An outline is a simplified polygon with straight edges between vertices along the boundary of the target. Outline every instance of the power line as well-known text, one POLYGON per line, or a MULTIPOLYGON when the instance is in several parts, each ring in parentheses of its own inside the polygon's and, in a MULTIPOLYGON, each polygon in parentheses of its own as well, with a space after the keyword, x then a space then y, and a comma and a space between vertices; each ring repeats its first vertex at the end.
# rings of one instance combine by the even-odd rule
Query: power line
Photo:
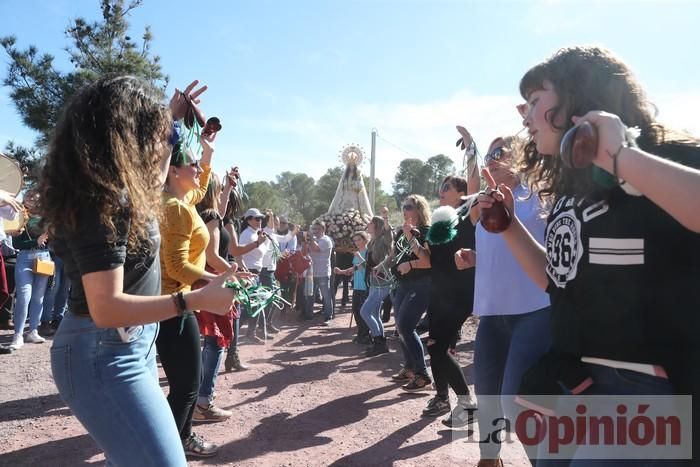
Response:
POLYGON ((392 146, 400 151, 413 158, 421 159, 422 161, 422 158, 411 153, 405 150, 399 146, 383 137, 377 132, 376 134, 378 138, 392 146))

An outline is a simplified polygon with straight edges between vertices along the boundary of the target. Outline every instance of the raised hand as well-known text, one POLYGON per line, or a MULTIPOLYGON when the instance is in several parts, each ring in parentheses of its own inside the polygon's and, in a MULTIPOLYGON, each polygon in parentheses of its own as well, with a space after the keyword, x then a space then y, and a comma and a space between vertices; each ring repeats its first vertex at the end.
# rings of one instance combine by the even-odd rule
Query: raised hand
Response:
POLYGON ((192 82, 182 91, 176 88, 173 96, 170 101, 169 105, 174 120, 179 120, 184 118, 190 105, 190 102, 195 105, 199 104, 200 102, 199 96, 207 90, 207 86, 204 85, 195 90, 195 88, 199 83, 198 79, 192 82))
POLYGON ((456 128, 461 137, 457 141, 456 146, 464 150, 470 145, 472 141, 472 137, 465 127, 458 125, 457 124, 456 128))

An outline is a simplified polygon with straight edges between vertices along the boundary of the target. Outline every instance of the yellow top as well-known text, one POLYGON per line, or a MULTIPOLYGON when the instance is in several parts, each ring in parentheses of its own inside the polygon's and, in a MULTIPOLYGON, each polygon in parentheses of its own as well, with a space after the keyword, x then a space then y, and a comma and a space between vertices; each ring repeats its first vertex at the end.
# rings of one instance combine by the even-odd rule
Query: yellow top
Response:
POLYGON ((210 177, 211 169, 208 165, 202 165, 199 188, 188 193, 184 202, 179 200, 167 192, 163 192, 162 201, 164 208, 163 217, 160 224, 161 242, 160 254, 161 268, 161 294, 168 294, 178 291, 189 291, 193 283, 202 276, 206 262, 205 251, 209 241, 209 234, 205 224, 195 209, 195 205, 202 200, 206 192, 210 177))

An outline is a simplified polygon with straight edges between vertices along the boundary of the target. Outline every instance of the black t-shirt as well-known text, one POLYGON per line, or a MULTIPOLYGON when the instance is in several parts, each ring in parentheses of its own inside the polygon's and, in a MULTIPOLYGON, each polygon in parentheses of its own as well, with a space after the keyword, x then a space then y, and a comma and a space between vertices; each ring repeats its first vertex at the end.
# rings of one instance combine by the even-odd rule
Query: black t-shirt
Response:
POLYGON ((231 236, 228 231, 224 227, 224 222, 221 216, 212 209, 203 211, 200 215, 205 224, 207 224, 214 219, 218 220, 218 226, 220 234, 219 237, 219 242, 218 255, 224 259, 228 259, 228 253, 231 240, 231 236))
POLYGON ((117 223, 117 237, 110 241, 106 227, 101 224, 97 212, 86 210, 80 214, 80 222, 77 232, 67 235, 60 226, 56 226, 56 233, 53 245, 55 253, 64 261, 64 273, 71 279, 71 288, 69 300, 69 311, 78 314, 89 314, 81 277, 89 273, 115 269, 122 265, 124 269, 123 292, 130 295, 151 296, 159 295, 161 290, 161 279, 159 255, 160 235, 157 223, 153 222, 148 228, 150 242, 139 255, 127 254, 127 241, 129 222, 126 216, 117 223))
MULTIPOLYGON (((629 195, 617 187, 583 199, 565 196, 558 200, 549 216, 545 237, 548 264, 547 270, 552 308, 553 350, 575 355, 663 365, 669 373, 688 372, 688 364, 681 361, 697 351, 696 339, 700 331, 700 236, 683 227, 668 214, 645 197, 629 195)), ((669 152, 656 151, 689 166, 700 167, 700 149, 676 148, 669 152)))
MULTIPOLYGON (((415 268, 410 270, 405 274, 398 273, 397 266, 402 263, 420 259, 411 251, 408 253, 402 255, 398 260, 392 269, 392 274, 396 277, 398 281, 408 281, 430 276, 430 269, 419 269, 415 268)), ((410 244, 405 237, 402 229, 400 229, 395 233, 394 244, 394 248, 395 258, 401 254, 401 249, 404 248, 410 249, 410 244)), ((428 226, 418 227, 419 235, 415 237, 422 246, 426 240, 425 240, 428 229, 428 226)))
POLYGON ((460 249, 464 248, 475 249, 475 227, 471 222, 468 216, 460 220, 456 227, 457 233, 456 237, 448 243, 437 245, 429 245, 431 262, 431 306, 439 306, 454 307, 456 302, 460 308, 472 310, 473 306, 475 271, 475 267, 462 270, 458 270, 454 260, 455 253, 460 249))

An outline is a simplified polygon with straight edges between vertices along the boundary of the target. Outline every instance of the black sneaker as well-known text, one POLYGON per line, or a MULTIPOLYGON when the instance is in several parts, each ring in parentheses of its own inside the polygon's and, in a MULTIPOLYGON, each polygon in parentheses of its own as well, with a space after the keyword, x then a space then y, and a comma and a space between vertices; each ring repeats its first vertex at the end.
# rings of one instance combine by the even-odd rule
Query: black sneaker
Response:
POLYGON ((440 396, 434 396, 428 403, 426 408, 422 412, 422 416, 427 417, 437 417, 445 414, 450 412, 451 408, 449 398, 440 396))
POLYGON ((186 456, 205 458, 212 457, 218 454, 218 446, 214 444, 205 441, 194 433, 191 433, 189 437, 182 441, 184 451, 186 456))
POLYGON ((351 341, 354 343, 363 345, 367 345, 372 343, 372 338, 368 335, 364 335, 360 336, 358 335, 351 341))
POLYGON ((448 417, 441 421, 444 425, 450 428, 461 428, 473 424, 476 410, 476 402, 473 396, 467 396, 469 401, 459 401, 448 417))
POLYGON ((402 389, 407 392, 418 392, 432 389, 431 388, 431 379, 426 375, 417 374, 410 382, 402 386, 402 389))

